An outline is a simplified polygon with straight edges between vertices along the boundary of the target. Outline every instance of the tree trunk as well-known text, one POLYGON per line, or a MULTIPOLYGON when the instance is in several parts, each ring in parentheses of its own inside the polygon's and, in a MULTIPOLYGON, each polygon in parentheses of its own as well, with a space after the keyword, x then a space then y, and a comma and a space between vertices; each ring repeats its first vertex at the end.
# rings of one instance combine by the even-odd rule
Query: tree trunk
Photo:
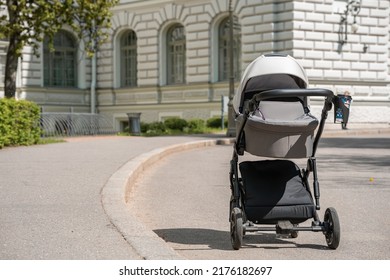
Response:
MULTIPOLYGON (((4 85, 5 98, 14 98, 16 93, 16 79, 18 63, 18 59, 20 55, 21 51, 21 45, 20 37, 21 35, 18 30, 13 29, 9 35, 9 43, 7 51, 5 70, 4 85)), ((7 7, 9 19, 11 26, 17 26, 17 19, 19 11, 18 8, 18 0, 7 0, 7 7)))
POLYGON ((19 56, 16 51, 17 47, 17 41, 18 41, 15 35, 14 35, 10 37, 9 42, 6 59, 5 73, 4 82, 4 87, 5 97, 8 98, 14 98, 16 93, 16 79, 18 64, 18 60, 19 56))

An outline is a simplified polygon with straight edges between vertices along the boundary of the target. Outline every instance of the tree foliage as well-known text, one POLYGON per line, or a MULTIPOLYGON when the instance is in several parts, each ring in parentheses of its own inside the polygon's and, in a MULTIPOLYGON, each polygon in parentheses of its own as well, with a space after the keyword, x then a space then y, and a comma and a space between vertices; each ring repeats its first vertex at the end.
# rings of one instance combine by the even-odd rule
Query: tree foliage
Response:
POLYGON ((87 38, 85 48, 89 55, 96 52, 98 46, 108 38, 108 28, 111 27, 111 21, 112 14, 110 10, 119 0, 88 0, 90 1, 82 0, 77 0, 77 5, 73 5, 72 7, 71 13, 74 17, 67 17, 71 20, 67 23, 72 26, 80 38, 87 38))
POLYGON ((92 54, 96 51, 96 47, 106 38, 108 29, 110 27, 111 9, 119 0, 0 0, 0 37, 6 38, 9 42, 7 52, 5 78, 5 97, 12 97, 15 95, 17 62, 22 53, 23 48, 28 45, 33 48, 35 55, 39 55, 38 51, 41 43, 46 37, 49 39, 49 44, 52 48, 52 40, 54 36, 63 26, 67 26, 73 29, 80 39, 85 40, 85 49, 88 54, 92 54))

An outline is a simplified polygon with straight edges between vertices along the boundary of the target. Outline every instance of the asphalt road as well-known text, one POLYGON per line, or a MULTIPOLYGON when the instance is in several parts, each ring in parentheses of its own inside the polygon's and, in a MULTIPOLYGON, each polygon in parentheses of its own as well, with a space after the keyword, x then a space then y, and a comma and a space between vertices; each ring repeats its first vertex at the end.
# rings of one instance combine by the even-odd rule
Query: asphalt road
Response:
MULTIPOLYGON (((230 193, 229 186, 229 162, 233 151, 231 146, 218 146, 192 150, 168 156, 145 171, 139 179, 131 195, 130 209, 149 229, 154 231, 185 259, 335 259, 390 260, 390 134, 324 138, 320 142, 317 154, 318 173, 321 190, 321 209, 319 213, 322 220, 326 207, 334 207, 338 211, 341 227, 341 243, 337 250, 328 250, 323 233, 300 232, 297 239, 277 239, 274 232, 266 233, 248 234, 244 239, 244 246, 238 251, 233 250, 230 243, 228 214, 230 193)), ((246 156, 239 159, 260 160, 258 157, 246 156)), ((306 162, 298 161, 301 167, 306 167, 306 162)))

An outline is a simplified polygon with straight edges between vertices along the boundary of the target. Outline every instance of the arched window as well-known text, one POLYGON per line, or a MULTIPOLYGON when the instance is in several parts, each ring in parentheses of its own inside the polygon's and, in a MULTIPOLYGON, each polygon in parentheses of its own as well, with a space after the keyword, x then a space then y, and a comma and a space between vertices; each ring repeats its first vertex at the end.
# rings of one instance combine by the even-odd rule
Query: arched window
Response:
POLYGON ((43 47, 44 55, 44 86, 59 87, 76 87, 77 79, 77 61, 76 57, 77 51, 76 42, 73 36, 68 32, 61 30, 53 37, 53 45, 54 49, 52 52, 49 47, 49 40, 45 38, 43 47))
POLYGON ((183 26, 177 24, 170 28, 167 33, 167 69, 167 84, 181 84, 185 83, 186 71, 186 40, 184 28, 183 26))
POLYGON ((121 37, 120 42, 120 63, 121 87, 133 87, 137 86, 137 37, 134 31, 130 31, 125 32, 121 37))
MULTIPOLYGON (((220 23, 218 33, 218 81, 224 81, 229 79, 229 63, 230 59, 229 55, 230 33, 229 29, 230 27, 230 21, 228 16, 220 23)), ((241 26, 239 25, 237 17, 234 17, 233 24, 233 63, 234 75, 236 79, 239 79, 241 74, 241 26)))

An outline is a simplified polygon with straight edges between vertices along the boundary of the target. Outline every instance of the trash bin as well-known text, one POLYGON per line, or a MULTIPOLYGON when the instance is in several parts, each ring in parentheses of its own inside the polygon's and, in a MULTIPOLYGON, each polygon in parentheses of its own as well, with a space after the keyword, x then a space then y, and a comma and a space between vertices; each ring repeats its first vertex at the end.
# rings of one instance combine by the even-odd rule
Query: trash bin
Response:
POLYGON ((348 95, 339 94, 335 99, 334 104, 334 122, 337 123, 341 123, 345 125, 345 127, 348 122, 350 108, 352 101, 352 97, 348 95))
POLYGON ((127 113, 129 124, 129 132, 133 135, 139 135, 141 134, 140 117, 141 113, 127 113))

